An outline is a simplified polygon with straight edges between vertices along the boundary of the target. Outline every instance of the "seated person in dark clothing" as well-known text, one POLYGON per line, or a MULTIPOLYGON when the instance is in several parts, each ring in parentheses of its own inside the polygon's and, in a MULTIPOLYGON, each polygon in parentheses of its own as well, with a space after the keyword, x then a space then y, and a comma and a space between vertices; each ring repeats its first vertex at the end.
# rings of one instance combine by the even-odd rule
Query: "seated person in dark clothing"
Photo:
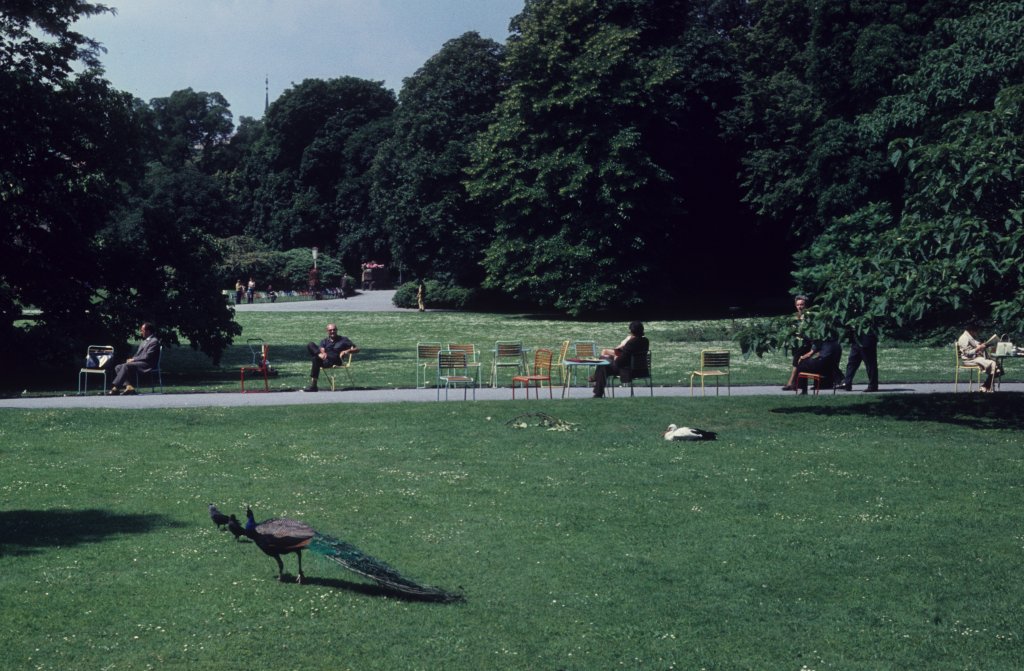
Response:
POLYGON ((147 373, 155 367, 160 357, 160 341, 156 338, 153 324, 145 321, 140 327, 140 332, 142 339, 135 354, 124 362, 116 366, 111 388, 108 393, 112 395, 133 395, 137 392, 129 380, 138 373, 147 373))
POLYGON ((360 351, 353 342, 346 337, 338 335, 336 324, 327 324, 327 337, 318 344, 313 342, 308 343, 307 348, 312 362, 310 375, 312 383, 302 391, 309 392, 318 392, 318 377, 322 368, 337 365, 345 355, 360 351))
MULTIPOLYGON (((836 338, 813 342, 810 356, 802 360, 797 367, 797 373, 814 373, 822 376, 821 386, 827 388, 841 382, 844 377, 838 366, 842 355, 842 347, 836 338)), ((800 393, 807 394, 807 378, 798 378, 800 393)))
POLYGON ((644 327, 641 321, 634 321, 629 324, 629 334, 616 348, 603 350, 601 356, 612 361, 609 365, 597 366, 594 377, 594 398, 603 398, 608 375, 619 375, 623 381, 629 381, 632 376, 632 367, 634 363, 634 355, 639 363, 636 365, 645 365, 645 356, 649 350, 649 341, 644 335, 644 327))

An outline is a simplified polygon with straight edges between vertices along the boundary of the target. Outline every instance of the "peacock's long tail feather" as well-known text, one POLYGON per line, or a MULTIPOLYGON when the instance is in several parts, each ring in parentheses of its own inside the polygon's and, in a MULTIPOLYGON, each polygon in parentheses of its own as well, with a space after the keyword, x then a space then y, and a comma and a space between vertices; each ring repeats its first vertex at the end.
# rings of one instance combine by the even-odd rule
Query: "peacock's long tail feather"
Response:
POLYGON ((423 585, 403 576, 395 569, 383 562, 363 552, 350 543, 316 532, 306 549, 321 555, 339 564, 347 569, 374 581, 383 586, 398 592, 426 600, 446 602, 450 602, 462 600, 462 595, 431 586, 423 585))

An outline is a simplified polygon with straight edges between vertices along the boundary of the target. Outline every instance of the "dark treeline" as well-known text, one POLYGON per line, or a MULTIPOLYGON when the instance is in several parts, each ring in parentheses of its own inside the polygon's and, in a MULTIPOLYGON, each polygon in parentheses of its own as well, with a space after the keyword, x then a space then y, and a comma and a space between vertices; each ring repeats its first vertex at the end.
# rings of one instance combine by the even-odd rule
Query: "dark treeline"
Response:
POLYGON ((770 312, 792 291, 811 293, 825 322, 884 329, 934 326, 979 318, 1021 331, 1024 298, 1022 212, 1024 106, 1024 3, 977 0, 527 0, 504 46, 471 32, 447 43, 394 93, 380 83, 346 76, 296 83, 269 106, 263 119, 233 119, 229 103, 217 92, 180 91, 143 103, 104 81, 99 46, 71 29, 77 17, 106 10, 77 0, 6 4, 0 13, 0 142, 11 149, 0 155, 0 344, 48 343, 74 323, 74 336, 52 350, 60 358, 87 341, 127 337, 142 318, 160 324, 166 342, 184 337, 216 360, 238 330, 220 294, 239 278, 290 289, 304 282, 312 246, 320 249, 328 283, 374 259, 409 279, 427 278, 478 307, 508 306, 581 315, 621 314, 691 316, 722 314, 731 306, 770 312), (18 321, 29 306, 40 311, 35 321, 18 321))

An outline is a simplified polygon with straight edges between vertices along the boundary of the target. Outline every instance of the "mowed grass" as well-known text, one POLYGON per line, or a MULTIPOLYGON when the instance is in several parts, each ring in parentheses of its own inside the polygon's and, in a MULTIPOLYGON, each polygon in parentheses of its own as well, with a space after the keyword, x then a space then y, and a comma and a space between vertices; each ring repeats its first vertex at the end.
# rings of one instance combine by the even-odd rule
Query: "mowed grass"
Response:
POLYGON ((587 400, 138 411, 0 410, 0 603, 6 669, 669 669, 750 670, 1011 669, 1024 667, 1021 571, 1024 567, 1020 394, 950 395, 723 398, 694 403, 665 398, 620 399, 598 405, 587 400), (274 560, 212 526, 205 507, 212 501, 239 515, 249 503, 259 518, 293 516, 346 540, 424 582, 465 592, 465 603, 444 605, 395 599, 316 555, 304 557, 308 584, 277 583, 274 560), (523 413, 543 411, 576 425, 573 432, 510 428, 506 422, 523 413), (716 443, 669 443, 660 437, 669 421, 718 431, 716 443))
MULTIPOLYGON (((235 315, 244 332, 225 353, 220 366, 212 366, 210 359, 186 346, 164 348, 165 390, 170 393, 239 391, 239 367, 251 363, 252 356, 246 341, 257 337, 270 345, 269 359, 276 374, 270 381, 273 391, 299 390, 309 383, 309 361, 304 344, 322 339, 327 322, 337 322, 343 335, 349 336, 361 349, 353 364, 356 388, 409 388, 415 385, 416 342, 469 343, 477 345, 485 373, 489 373, 492 349, 496 340, 522 340, 527 348, 547 347, 557 352, 562 340, 594 341, 603 348, 617 345, 627 334, 627 323, 577 321, 526 316, 452 312, 392 313, 241 312, 235 315)), ((701 349, 724 348, 733 351, 732 384, 784 385, 791 367, 790 356, 782 352, 744 359, 736 342, 729 337, 736 323, 730 320, 708 321, 679 321, 649 321, 646 326, 651 343, 655 386, 688 386, 691 372, 698 367, 701 349)), ((884 340, 879 353, 881 383, 886 384, 916 382, 952 382, 952 350, 884 340)), ((67 393, 76 389, 77 367, 50 379, 36 377, 28 381, 0 381, 0 386, 16 393, 41 394, 67 393)), ((866 385, 866 373, 862 367, 854 382, 866 385)))

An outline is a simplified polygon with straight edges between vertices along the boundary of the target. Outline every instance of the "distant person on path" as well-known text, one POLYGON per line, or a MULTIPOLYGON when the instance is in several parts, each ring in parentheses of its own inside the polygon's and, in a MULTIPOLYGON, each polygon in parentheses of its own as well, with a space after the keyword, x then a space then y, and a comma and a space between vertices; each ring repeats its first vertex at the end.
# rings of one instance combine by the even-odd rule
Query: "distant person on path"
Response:
POLYGON ((632 321, 628 327, 629 334, 615 349, 604 349, 601 353, 601 358, 610 360, 611 364, 595 366, 593 398, 603 398, 608 375, 619 375, 625 383, 632 378, 632 365, 634 356, 640 357, 646 355, 649 350, 649 341, 644 335, 644 327, 641 321, 632 321))
MULTIPOLYGON (((980 386, 979 391, 983 393, 994 393, 994 382, 995 378, 1002 375, 1002 371, 995 360, 984 357, 990 341, 982 343, 978 341, 970 331, 971 326, 960 335, 957 341, 957 346, 964 365, 979 368, 987 374, 986 381, 980 386)), ((999 340, 994 335, 994 339, 999 340)))
POLYGON ((316 300, 320 300, 319 287, 319 274, 318 270, 315 266, 310 269, 308 276, 308 285, 311 296, 316 300))
POLYGON ((340 288, 340 292, 343 298, 347 300, 349 292, 349 278, 347 273, 343 273, 341 279, 340 288))
POLYGON ((418 310, 421 312, 425 312, 426 289, 423 280, 420 280, 418 284, 417 291, 418 310))
POLYGON ((136 372, 145 373, 153 369, 158 362, 160 346, 159 340, 155 336, 155 330, 151 322, 144 322, 139 328, 142 339, 134 355, 115 367, 115 373, 109 395, 136 395, 136 390, 128 381, 130 376, 136 372))
POLYGON ((237 279, 235 287, 235 304, 241 304, 242 300, 242 296, 245 290, 245 286, 240 279, 237 279))
POLYGON ((346 354, 359 352, 358 348, 351 340, 346 337, 338 335, 337 327, 333 323, 327 325, 327 337, 319 343, 309 342, 306 348, 311 358, 310 385, 302 391, 307 392, 317 392, 319 375, 322 368, 337 365, 346 354))
POLYGON ((852 391, 852 383, 858 369, 863 361, 868 377, 868 386, 862 391, 867 392, 877 392, 879 388, 878 375, 877 352, 878 338, 877 334, 871 332, 861 333, 852 332, 850 336, 850 353, 845 372, 845 376, 840 387, 846 391, 852 391))
POLYGON ((253 303, 256 284, 254 280, 251 276, 248 282, 246 292, 248 305, 253 303))
POLYGON ((811 357, 811 342, 803 333, 804 320, 809 299, 803 295, 797 295, 794 299, 795 312, 794 317, 794 339, 795 343, 792 349, 792 368, 788 382, 781 390, 786 391, 796 391, 796 380, 799 364, 811 357))

